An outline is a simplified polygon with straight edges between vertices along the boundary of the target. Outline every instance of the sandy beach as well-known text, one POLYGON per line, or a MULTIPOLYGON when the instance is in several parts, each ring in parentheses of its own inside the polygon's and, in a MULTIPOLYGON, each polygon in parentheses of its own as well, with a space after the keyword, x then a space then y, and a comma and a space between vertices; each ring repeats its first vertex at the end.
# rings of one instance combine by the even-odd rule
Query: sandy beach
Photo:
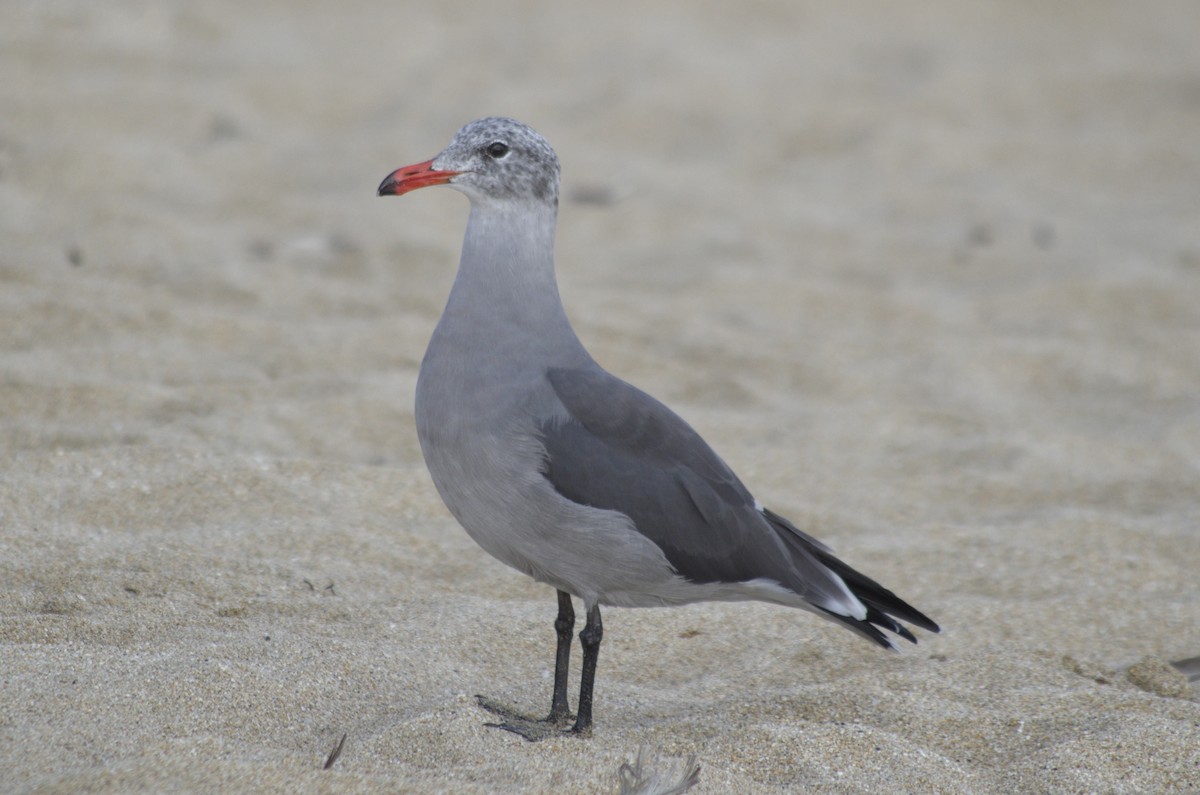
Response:
POLYGON ((344 2, 82 3, 9 0, 0 7, 0 793, 280 792, 618 793, 618 769, 644 751, 646 772, 676 778, 693 755, 701 770, 694 793, 1200 793, 1200 687, 1169 663, 1200 656, 1200 6, 1194 3, 864 3, 512 4, 344 2), (892 655, 804 612, 754 603, 606 611, 593 736, 532 743, 486 726, 479 693, 537 712, 548 709, 553 665, 554 592, 493 561, 441 506, 420 456, 411 413, 418 363, 453 280, 468 202, 449 189, 379 200, 374 188, 394 168, 434 156, 465 121, 495 113, 521 118, 554 143, 565 169, 557 248, 561 291, 578 333, 603 365, 668 403, 696 427, 761 499, 940 622, 944 632, 892 655))

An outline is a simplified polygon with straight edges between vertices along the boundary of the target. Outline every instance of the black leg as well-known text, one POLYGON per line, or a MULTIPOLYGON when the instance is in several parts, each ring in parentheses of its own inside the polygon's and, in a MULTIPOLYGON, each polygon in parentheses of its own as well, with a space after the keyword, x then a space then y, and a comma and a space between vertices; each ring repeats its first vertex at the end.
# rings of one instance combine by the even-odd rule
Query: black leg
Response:
MULTIPOLYGON (((567 729, 567 724, 571 719, 567 690, 570 657, 575 616, 570 595, 562 590, 557 592, 559 609, 554 625, 557 637, 556 663, 551 711, 546 718, 532 718, 481 695, 475 696, 479 705, 500 718, 502 722, 485 724, 515 733, 531 741, 537 741, 553 735, 559 735, 565 731, 579 733, 591 725, 591 678, 587 679, 587 716, 586 725, 581 725, 578 719, 573 728, 567 729)), ((598 628, 599 617, 598 608, 589 613, 589 621, 580 636, 582 640, 593 627, 593 615, 598 628)), ((587 641, 583 641, 585 650, 584 665, 585 677, 588 671, 589 647, 587 641)), ((592 678, 595 670, 595 648, 590 653, 592 678)), ((599 634, 593 643, 598 648, 599 634)))
POLYGON ((559 611, 554 624, 557 635, 556 661, 551 711, 546 721, 559 725, 565 724, 570 718, 570 711, 567 694, 570 655, 575 616, 570 595, 562 590, 557 591, 559 611))
POLYGON ((571 731, 576 734, 590 734, 592 721, 593 689, 599 651, 603 635, 603 630, 599 606, 595 605, 588 613, 586 625, 579 635, 583 651, 583 659, 577 720, 571 731))

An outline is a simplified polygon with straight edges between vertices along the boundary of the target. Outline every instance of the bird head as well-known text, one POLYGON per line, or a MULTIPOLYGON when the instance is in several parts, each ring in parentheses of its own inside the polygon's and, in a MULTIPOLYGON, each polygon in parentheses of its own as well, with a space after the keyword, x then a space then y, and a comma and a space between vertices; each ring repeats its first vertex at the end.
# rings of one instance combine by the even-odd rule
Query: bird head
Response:
POLYGON ((471 122, 458 131, 448 146, 433 159, 398 169, 387 176, 378 189, 378 195, 400 195, 429 185, 447 185, 464 193, 474 202, 489 203, 519 201, 557 205, 560 168, 557 156, 545 139, 531 128, 510 118, 489 117, 471 122))

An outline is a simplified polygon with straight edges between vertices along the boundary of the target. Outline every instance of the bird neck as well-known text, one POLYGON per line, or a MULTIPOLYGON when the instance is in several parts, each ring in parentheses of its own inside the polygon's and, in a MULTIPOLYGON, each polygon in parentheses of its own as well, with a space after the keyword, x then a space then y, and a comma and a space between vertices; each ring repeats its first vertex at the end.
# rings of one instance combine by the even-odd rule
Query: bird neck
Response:
POLYGON ((502 341, 542 355, 553 355, 555 346, 566 349, 581 348, 566 316, 558 290, 554 267, 555 206, 541 203, 472 203, 458 273, 441 322, 442 332, 454 329, 456 337, 476 338, 484 348, 493 349, 502 341))

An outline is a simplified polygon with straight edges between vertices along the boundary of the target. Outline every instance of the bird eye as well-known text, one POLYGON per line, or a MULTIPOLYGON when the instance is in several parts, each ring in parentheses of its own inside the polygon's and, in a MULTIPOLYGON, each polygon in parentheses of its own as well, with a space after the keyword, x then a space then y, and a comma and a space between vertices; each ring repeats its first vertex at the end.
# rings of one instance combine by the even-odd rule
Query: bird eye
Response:
POLYGON ((497 159, 504 157, 510 151, 510 147, 505 143, 501 141, 497 141, 488 145, 485 149, 486 153, 490 156, 497 159))

